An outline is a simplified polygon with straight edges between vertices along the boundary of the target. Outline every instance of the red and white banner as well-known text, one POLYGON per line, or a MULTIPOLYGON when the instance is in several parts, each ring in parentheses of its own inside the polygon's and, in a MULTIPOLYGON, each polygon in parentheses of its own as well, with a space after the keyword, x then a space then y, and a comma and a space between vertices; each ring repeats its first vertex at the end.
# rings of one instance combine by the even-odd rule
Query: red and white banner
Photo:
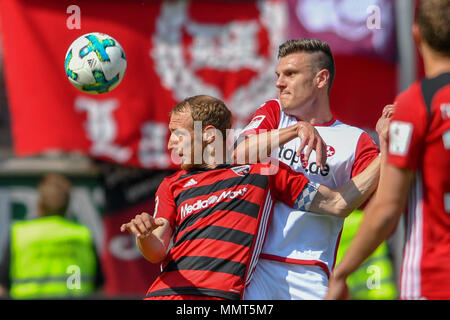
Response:
POLYGON ((319 1, 313 0, 288 0, 290 22, 288 34, 290 38, 304 37, 309 38, 318 38, 329 43, 335 55, 363 55, 375 57, 391 62, 395 62, 395 37, 394 0, 323 0, 319 1))
POLYGON ((284 40, 285 2, 275 0, 237 1, 76 1, 80 15, 80 29, 70 29, 73 1, 47 0, 0 0, 0 13, 5 73, 12 124, 14 148, 16 154, 20 156, 36 154, 51 150, 79 151, 97 158, 125 165, 161 169, 174 167, 166 150, 168 113, 175 104, 190 95, 209 94, 223 99, 234 114, 236 126, 246 123, 255 109, 266 100, 275 97, 274 75, 277 47, 284 40), (103 32, 117 39, 124 49, 127 57, 127 70, 121 85, 109 93, 95 96, 84 94, 73 87, 66 78, 63 64, 66 51, 73 40, 88 32, 103 32))
POLYGON ((287 0, 289 15, 289 21, 288 38, 317 38, 328 42, 333 52, 336 66, 336 77, 331 90, 330 105, 334 116, 341 121, 367 129, 374 128, 382 109, 385 105, 393 102, 397 89, 396 45, 394 0, 287 0))

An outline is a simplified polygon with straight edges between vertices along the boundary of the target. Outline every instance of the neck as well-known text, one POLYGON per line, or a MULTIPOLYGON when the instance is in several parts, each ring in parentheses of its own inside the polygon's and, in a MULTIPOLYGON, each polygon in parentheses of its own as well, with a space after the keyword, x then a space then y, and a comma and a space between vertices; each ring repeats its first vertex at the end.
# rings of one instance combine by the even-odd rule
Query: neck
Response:
POLYGON ((330 109, 328 95, 322 95, 318 97, 316 101, 315 101, 307 108, 299 108, 297 114, 294 114, 296 117, 313 125, 317 125, 326 123, 331 121, 333 117, 330 109))
POLYGON ((425 76, 428 78, 433 78, 441 74, 450 72, 450 57, 445 56, 435 51, 430 48, 425 44, 423 45, 422 52, 424 62, 425 76))
POLYGON ((202 166, 205 168, 214 168, 218 166, 219 165, 226 163, 227 158, 228 154, 225 147, 224 146, 222 152, 218 152, 216 148, 211 144, 205 147, 203 154, 204 154, 203 158, 203 162, 202 166))

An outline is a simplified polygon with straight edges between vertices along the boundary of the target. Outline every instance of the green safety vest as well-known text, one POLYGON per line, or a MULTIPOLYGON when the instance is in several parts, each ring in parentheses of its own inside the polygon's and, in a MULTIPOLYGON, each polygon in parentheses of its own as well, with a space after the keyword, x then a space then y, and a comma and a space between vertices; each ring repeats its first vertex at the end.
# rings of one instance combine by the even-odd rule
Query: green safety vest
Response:
MULTIPOLYGON (((347 285, 349 289, 350 298, 356 300, 378 300, 397 299, 398 293, 397 286, 394 277, 394 272, 392 262, 389 256, 389 250, 386 242, 383 242, 364 262, 358 269, 347 278, 347 285)), ((363 214, 361 210, 356 210, 344 220, 345 221, 337 254, 336 265, 340 261, 353 239, 363 218, 363 214)))
POLYGON ((94 291, 96 264, 96 259, 92 237, 88 228, 59 216, 49 216, 34 220, 17 222, 13 224, 11 234, 11 262, 10 271, 11 285, 10 294, 12 298, 19 299, 48 298, 60 298, 85 295, 94 291))

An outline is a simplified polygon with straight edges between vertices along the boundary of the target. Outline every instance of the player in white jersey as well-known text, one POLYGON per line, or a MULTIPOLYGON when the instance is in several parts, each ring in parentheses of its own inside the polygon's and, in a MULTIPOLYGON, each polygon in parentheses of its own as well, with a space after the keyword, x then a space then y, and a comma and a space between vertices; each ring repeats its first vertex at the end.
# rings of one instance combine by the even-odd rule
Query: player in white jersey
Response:
MULTIPOLYGON (((379 152, 378 147, 368 135, 361 129, 347 125, 333 118, 329 105, 329 92, 334 76, 334 62, 331 51, 327 43, 314 39, 301 39, 284 42, 279 49, 279 63, 276 70, 277 77, 278 100, 270 100, 258 109, 249 125, 243 130, 236 144, 235 157, 242 159, 243 154, 255 160, 260 154, 268 154, 291 166, 294 170, 302 172, 312 181, 331 187, 336 187, 346 182, 366 168, 379 152), (258 139, 258 135, 268 130, 278 130, 280 148, 272 150, 270 143, 261 143, 258 139), (300 129, 306 122, 312 124, 322 137, 309 141, 301 140, 300 129), (305 153, 298 154, 306 144, 305 153), (326 158, 326 165, 322 160, 326 158)), ((329 276, 334 266, 336 253, 343 224, 343 218, 325 217, 309 212, 293 211, 280 203, 276 203, 264 247, 250 285, 246 289, 243 299, 323 299, 326 293, 329 276)))

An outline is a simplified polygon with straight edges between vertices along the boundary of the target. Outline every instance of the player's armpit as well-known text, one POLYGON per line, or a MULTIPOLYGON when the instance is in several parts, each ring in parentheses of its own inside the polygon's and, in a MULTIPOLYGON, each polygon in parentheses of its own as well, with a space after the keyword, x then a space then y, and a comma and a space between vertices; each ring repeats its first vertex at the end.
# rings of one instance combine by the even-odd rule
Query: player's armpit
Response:
POLYGON ((335 189, 331 189, 322 185, 318 188, 317 193, 311 203, 309 211, 317 213, 332 215, 340 217, 346 217, 356 208, 366 201, 376 189, 380 173, 380 157, 377 157, 365 170, 343 185, 335 189))

